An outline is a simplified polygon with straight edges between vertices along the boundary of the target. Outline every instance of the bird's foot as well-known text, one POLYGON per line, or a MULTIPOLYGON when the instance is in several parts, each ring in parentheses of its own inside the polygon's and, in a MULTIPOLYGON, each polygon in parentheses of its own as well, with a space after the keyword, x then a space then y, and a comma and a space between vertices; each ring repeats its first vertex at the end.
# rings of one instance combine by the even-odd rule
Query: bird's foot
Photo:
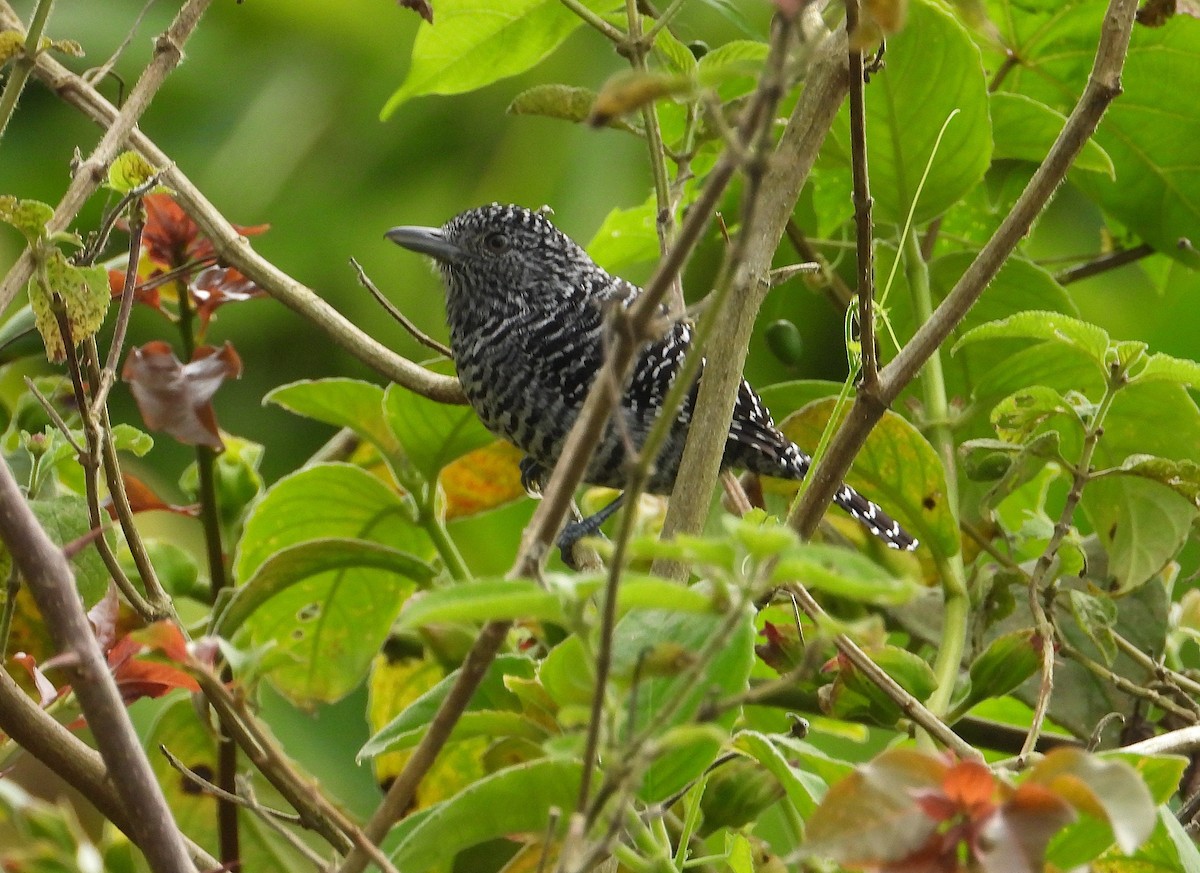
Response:
POLYGON ((621 507, 624 497, 621 493, 613 501, 592 515, 569 523, 564 527, 558 538, 557 543, 563 563, 570 568, 578 571, 579 565, 574 559, 574 547, 583 538, 599 535, 601 526, 621 507))
POLYGON ((523 489, 530 498, 539 499, 542 495, 542 486, 547 472, 539 463, 529 456, 524 456, 519 463, 520 482, 523 489))

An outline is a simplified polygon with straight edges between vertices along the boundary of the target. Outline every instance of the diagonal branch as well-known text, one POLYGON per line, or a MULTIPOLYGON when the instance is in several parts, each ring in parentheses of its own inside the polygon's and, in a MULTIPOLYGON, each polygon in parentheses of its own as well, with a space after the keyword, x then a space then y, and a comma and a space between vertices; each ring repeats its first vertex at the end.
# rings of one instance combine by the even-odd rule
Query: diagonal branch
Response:
MULTIPOLYGON (((134 127, 128 136, 128 143, 161 172, 161 181, 173 190, 179 203, 212 242, 221 261, 236 268, 279 301, 319 327, 336 343, 375 371, 413 391, 440 402, 462 404, 466 402, 457 379, 432 372, 400 356, 360 330, 313 291, 255 253, 250 244, 155 143, 134 127)), ((115 124, 121 113, 85 80, 43 52, 38 58, 33 74, 52 91, 96 123, 107 128, 115 124)), ((31 261, 23 254, 0 285, 0 310, 6 307, 31 274, 31 261)), ((0 27, 19 27, 19 20, 6 0, 0 0, 0 27)))
POLYGON ((143 850, 151 869, 158 873, 193 873, 184 841, 136 735, 122 699, 80 600, 71 567, 61 549, 53 543, 35 518, 7 464, 0 461, 0 535, 28 585, 57 649, 66 656, 63 664, 126 813, 125 818, 134 840, 143 850))
POLYGON ((1084 145, 1093 134, 1109 104, 1121 93, 1120 76, 1125 60, 1137 5, 1136 0, 1110 0, 1092 72, 1086 87, 1059 136, 1008 215, 948 295, 894 359, 880 373, 876 392, 861 391, 825 455, 811 472, 811 485, 789 519, 789 523, 805 536, 812 534, 854 457, 870 431, 903 388, 911 382, 928 359, 958 325, 1027 232, 1061 182, 1084 145))

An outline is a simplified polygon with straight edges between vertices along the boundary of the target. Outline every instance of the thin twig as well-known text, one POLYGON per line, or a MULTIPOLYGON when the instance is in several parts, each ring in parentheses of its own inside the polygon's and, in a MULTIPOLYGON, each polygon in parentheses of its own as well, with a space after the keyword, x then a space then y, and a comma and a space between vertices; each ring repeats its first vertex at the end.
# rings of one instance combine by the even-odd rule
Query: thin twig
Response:
POLYGON ((1102 255, 1092 260, 1061 272, 1055 275, 1055 281, 1064 286, 1080 280, 1086 279, 1137 261, 1155 253, 1155 249, 1148 244, 1143 243, 1137 246, 1102 255))
MULTIPOLYGON (((873 201, 870 193, 867 157, 864 83, 865 76, 863 53, 851 44, 848 56, 850 80, 849 99, 850 139, 857 260, 857 307, 861 361, 861 379, 864 390, 874 391, 878 377, 878 362, 874 328, 874 269, 872 207, 873 201)), ((858 26, 859 8, 858 0, 846 0, 845 30, 848 35, 855 33, 858 26)))
POLYGON ((351 257, 350 263, 356 272, 358 281, 373 297, 380 306, 421 344, 448 358, 453 360, 453 353, 447 346, 430 337, 405 315, 384 295, 367 275, 361 265, 355 258, 351 257))

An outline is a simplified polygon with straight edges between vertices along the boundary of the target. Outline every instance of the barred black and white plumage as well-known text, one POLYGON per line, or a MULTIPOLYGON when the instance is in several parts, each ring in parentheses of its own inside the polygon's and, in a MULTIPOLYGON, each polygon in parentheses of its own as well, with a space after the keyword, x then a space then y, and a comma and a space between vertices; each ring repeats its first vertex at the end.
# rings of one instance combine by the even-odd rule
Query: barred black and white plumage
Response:
MULTIPOLYGON (((396 227, 386 235, 397 244, 434 257, 446 283, 451 348, 465 395, 487 428, 515 444, 529 456, 522 472, 530 478, 554 465, 602 363, 604 309, 611 305, 629 306, 642 289, 605 271, 542 213, 515 206, 494 204, 463 212, 441 228, 396 227)), ((610 423, 584 476, 587 482, 619 489, 624 486, 626 439, 640 446, 649 432, 690 345, 693 328, 685 321, 676 321, 661 339, 643 348, 620 404, 621 421, 610 423)), ((722 465, 786 479, 802 479, 812 459, 780 432, 751 385, 741 381, 722 465)), ((843 484, 834 501, 892 548, 912 550, 918 542, 876 504, 843 484)), ((669 494, 676 478, 698 390, 692 387, 646 487, 652 493, 669 494)))

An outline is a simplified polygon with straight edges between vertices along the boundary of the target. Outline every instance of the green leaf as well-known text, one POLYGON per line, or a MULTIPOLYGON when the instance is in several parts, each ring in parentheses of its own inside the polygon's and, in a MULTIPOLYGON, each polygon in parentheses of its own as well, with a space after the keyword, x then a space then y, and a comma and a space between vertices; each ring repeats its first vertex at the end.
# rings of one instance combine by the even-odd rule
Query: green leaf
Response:
MULTIPOLYGON (((52 541, 61 546, 66 546, 89 534, 92 530, 86 502, 82 496, 63 496, 29 500, 29 506, 52 541)), ((108 590, 110 579, 107 569, 95 548, 81 549, 71 560, 77 588, 86 607, 90 607, 99 601, 108 590)))
MULTIPOLYGON (((830 701, 833 714, 843 718, 868 717, 883 726, 892 727, 903 715, 899 705, 872 681, 847 662, 839 669, 838 680, 850 695, 834 693, 830 701)), ((896 646, 886 645, 868 651, 872 660, 910 694, 919 700, 927 700, 938 683, 928 663, 917 655, 896 646)))
MULTIPOLYGON (((636 732, 653 723, 661 733, 691 720, 705 700, 740 693, 746 689, 753 660, 754 630, 751 612, 745 609, 733 617, 732 631, 728 630, 729 615, 679 613, 661 610, 634 610, 621 619, 614 630, 612 676, 626 688, 637 679, 636 707, 628 722, 636 732), (703 664, 700 681, 689 682, 683 671, 720 633, 729 633, 722 646, 703 664), (685 696, 666 722, 659 714, 664 702, 681 694, 685 696), (660 654, 677 668, 655 672, 651 664, 660 654)), ((668 797, 704 771, 720 750, 720 741, 701 740, 672 750, 658 758, 647 770, 638 795, 650 803, 668 797)), ((736 713, 730 712, 718 718, 716 723, 729 728, 736 713)))
MULTIPOLYGON (((926 547, 945 557, 957 553, 960 547, 959 528, 944 499, 946 492, 944 469, 933 448, 914 426, 888 410, 868 436, 846 479, 846 483, 881 505, 926 547)), ((813 402, 780 422, 780 431, 803 448, 810 450, 816 446, 835 405, 834 398, 813 402)), ((794 491, 799 484, 774 481, 770 487, 794 491)))
POLYGON ((116 157, 109 166, 107 183, 108 187, 120 194, 126 194, 146 184, 153 178, 157 172, 153 165, 139 153, 134 151, 125 151, 116 157))
POLYGON ((35 322, 45 344, 48 359, 53 362, 65 360, 65 350, 62 333, 53 310, 52 294, 56 294, 62 298, 72 345, 76 346, 100 329, 111 299, 107 271, 103 266, 77 267, 67 261, 61 250, 51 247, 45 252, 45 260, 29 283, 30 302, 35 315, 35 322))
MULTIPOLYGON (((1024 95, 997 91, 989 96, 995 146, 992 159, 1018 159, 1041 164, 1066 122, 1066 117, 1055 110, 1024 95)), ((1112 160, 1095 141, 1088 140, 1074 164, 1075 168, 1104 174, 1111 178, 1115 176, 1112 160)))
POLYGON ((1001 400, 993 409, 990 416, 992 424, 1001 440, 1009 443, 1020 444, 1028 442, 1049 420, 1059 416, 1068 416, 1073 423, 1082 426, 1076 411, 1067 400, 1054 389, 1040 385, 1032 385, 1001 400))
POLYGON ((354 379, 330 378, 319 380, 304 380, 277 387, 264 397, 263 402, 276 404, 296 414, 342 428, 348 428, 362 438, 371 442, 385 454, 399 448, 395 436, 385 422, 383 411, 384 389, 374 384, 354 379))
POLYGON ((708 52, 699 60, 697 74, 699 81, 705 85, 714 85, 733 75, 756 75, 768 55, 768 47, 766 43, 753 40, 733 40, 708 52))
MULTIPOLYGON (((518 94, 508 106, 507 113, 515 115, 534 115, 581 123, 591 119, 593 106, 598 94, 590 89, 560 84, 546 84, 534 86, 518 94)), ((641 136, 643 131, 634 123, 619 116, 604 121, 607 126, 641 136)))
POLYGON ((611 210, 586 247, 590 256, 604 269, 616 272, 629 265, 657 260, 661 254, 656 227, 657 206, 653 194, 639 206, 624 209, 618 208, 611 210))
POLYGON ((258 501, 247 520, 235 565, 237 579, 250 580, 263 570, 263 589, 278 592, 253 609, 246 621, 254 646, 273 646, 280 656, 269 677, 284 695, 299 703, 336 700, 354 688, 366 674, 373 655, 378 651, 412 584, 394 571, 400 566, 418 576, 426 573, 416 561, 428 558, 433 551, 423 532, 413 525, 408 504, 379 480, 354 466, 334 464, 310 467, 279 481, 258 501), (356 558, 349 543, 333 543, 329 540, 365 540, 377 545, 356 558), (330 567, 303 578, 288 574, 319 567, 324 560, 330 567), (290 547, 323 541, 327 543, 285 552, 290 547))
MULTIPOLYGON (((992 142, 986 76, 980 55, 968 31, 946 10, 929 0, 912 0, 907 27, 887 42, 887 62, 866 90, 867 150, 876 220, 902 225, 917 195, 917 187, 928 165, 929 172, 913 218, 919 227, 946 211, 981 181, 991 159, 992 142), (935 155, 933 150, 944 124, 946 130, 935 155)), ((848 111, 842 111, 830 134, 846 163, 850 152, 848 111)))
MULTIPOLYGON (((455 683, 460 672, 456 670, 444 678, 414 701, 367 741, 358 754, 358 761, 411 745, 413 737, 427 729, 434 715, 455 683)), ((534 674, 534 665, 530 659, 515 655, 500 655, 490 664, 466 708, 464 716, 501 712, 516 714, 521 710, 520 699, 507 688, 505 680, 508 675, 530 680, 534 674)), ((457 739, 476 734, 475 728, 482 722, 476 719, 466 721, 466 727, 456 726, 456 730, 463 730, 462 735, 451 734, 457 739)))
POLYGON ((917 592, 917 585, 910 580, 897 577, 865 555, 843 548, 814 543, 804 543, 795 545, 782 555, 776 564, 771 576, 772 582, 781 583, 796 580, 810 588, 823 591, 836 596, 867 603, 894 605, 908 602, 917 592))
POLYGON ((656 35, 653 48, 656 55, 666 67, 677 73, 691 75, 697 67, 697 60, 692 51, 672 34, 669 28, 660 28, 656 35))
POLYGON ((473 450, 489 444, 495 439, 485 428, 469 406, 459 406, 437 403, 392 383, 384 392, 384 411, 387 424, 398 441, 409 461, 427 482, 435 481, 439 472, 449 463, 473 450))
MULTIPOLYGON (((436 26, 422 23, 413 46, 411 67, 403 84, 388 100, 380 116, 385 120, 402 104, 413 97, 434 94, 448 95, 471 91, 530 69, 557 48, 583 22, 556 0, 438 0, 436 26)), ((583 0, 583 5, 595 12, 604 12, 619 6, 617 0, 583 0)))
POLYGON ((1195 506, 1200 506, 1200 464, 1189 460, 1173 460, 1146 454, 1138 454, 1126 458, 1117 469, 1124 474, 1142 477, 1168 487, 1195 506))
POLYGON ((1029 311, 1016 314, 1004 319, 983 324, 969 331, 961 337, 952 350, 952 354, 970 344, 986 340, 1007 339, 1021 339, 1050 341, 1065 344, 1084 352, 1100 367, 1104 369, 1109 342, 1108 334, 1102 329, 1090 323, 1057 312, 1029 311))
MULTIPOLYGON (((211 853, 216 853, 218 846, 217 822, 213 798, 174 768, 166 757, 157 750, 163 746, 191 771, 209 776, 218 772, 216 736, 210 725, 200 720, 188 697, 177 697, 159 713, 145 739, 146 748, 155 750, 149 757, 156 779, 168 802, 175 822, 184 833, 211 853)), ((243 808, 239 808, 240 860, 251 870, 298 870, 305 864, 304 858, 271 828, 263 825, 259 816, 243 808)), ((251 778, 256 798, 270 808, 284 808, 287 804, 263 777, 255 773, 251 778)))
POLYGON ((580 786, 580 766, 575 760, 541 759, 504 769, 480 779, 451 798, 433 807, 405 832, 391 859, 396 867, 409 873, 422 873, 436 867, 445 868, 460 851, 486 841, 518 833, 545 833, 553 809, 558 810, 559 827, 565 827, 566 819, 560 811, 574 808, 580 786))
POLYGON ((1131 478, 1122 480, 1123 501, 1117 508, 1116 534, 1111 538, 1109 569, 1118 582, 1117 592, 1126 592, 1152 578, 1170 560, 1174 558, 1187 540, 1197 512, 1196 506, 1154 482, 1131 478))
POLYGON ((789 802, 803 818, 808 819, 827 790, 824 780, 798 766, 793 766, 781 750, 772 742, 770 737, 755 731, 739 731, 734 738, 735 746, 750 755, 767 769, 784 788, 789 802))
MULTIPOLYGON (((427 582, 436 574, 433 568, 410 554, 380 544, 358 539, 323 539, 300 543, 281 549, 260 565, 253 576, 237 589, 220 614, 214 616, 212 632, 229 640, 259 607, 288 588, 312 577, 331 571, 349 571, 367 568, 375 569, 419 583, 427 582)), ((397 595, 409 586, 396 579, 388 587, 396 590, 397 595)))
POLYGON ((1200 386, 1200 363, 1192 360, 1177 358, 1161 353, 1154 353, 1145 358, 1144 364, 1130 373, 1130 381, 1137 382, 1166 381, 1190 387, 1200 386))
POLYGON ((1117 607, 1111 597, 1104 595, 1097 596, 1083 591, 1073 590, 1069 592, 1070 611, 1076 623, 1101 653, 1105 664, 1110 667, 1114 664, 1118 651, 1113 633, 1118 617, 1117 607))
POLYGON ((968 698, 956 708, 963 713, 985 699, 1004 696, 1018 687, 1038 670, 1041 662, 1040 642, 1032 629, 1023 629, 1004 634, 996 638, 987 647, 972 663, 969 668, 970 688, 968 698))
POLYGON ((48 205, 38 200, 19 199, 10 195, 0 195, 0 221, 12 225, 23 234, 30 245, 45 234, 46 223, 53 217, 54 209, 48 205))

